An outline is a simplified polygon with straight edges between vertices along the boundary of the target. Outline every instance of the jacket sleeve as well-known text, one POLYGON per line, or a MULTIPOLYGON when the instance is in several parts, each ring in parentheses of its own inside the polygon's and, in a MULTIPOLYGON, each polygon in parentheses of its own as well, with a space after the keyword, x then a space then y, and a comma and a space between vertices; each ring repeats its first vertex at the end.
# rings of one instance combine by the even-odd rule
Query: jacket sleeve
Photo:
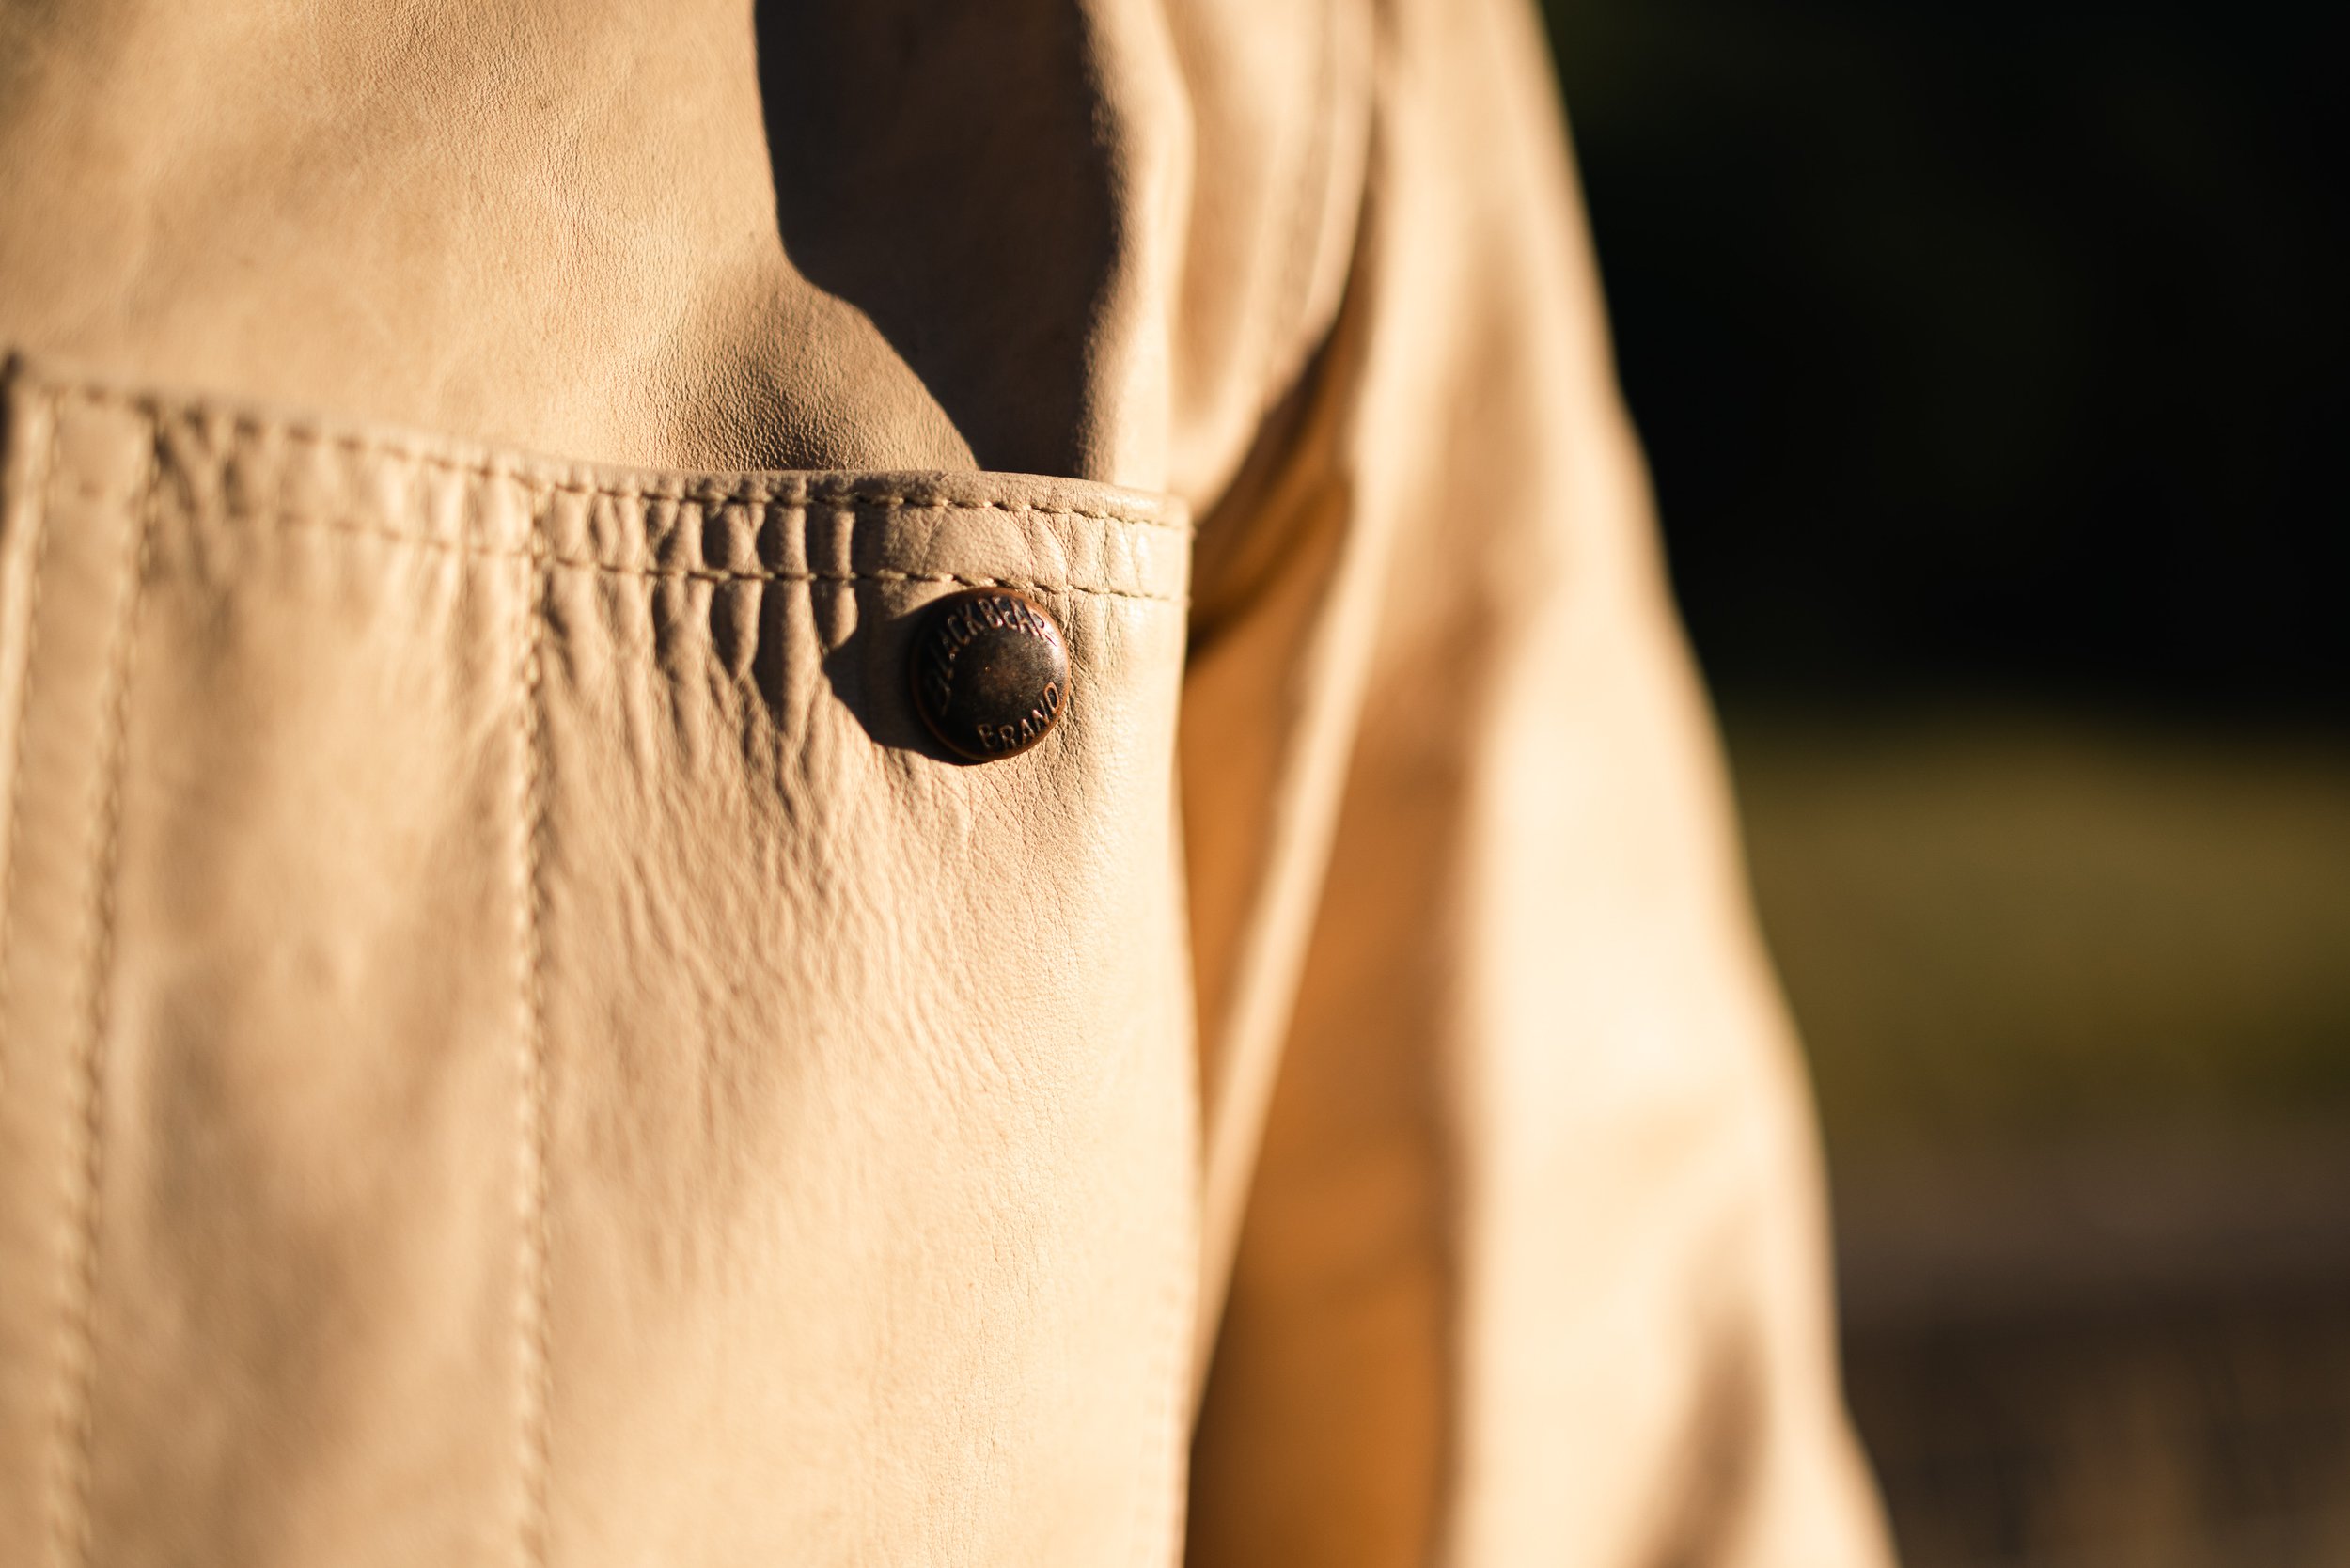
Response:
POLYGON ((1517 0, 1401 0, 1368 23, 1369 132, 1359 223, 1343 304, 1274 462, 1241 484, 1204 525, 1181 746, 1207 1113, 1204 1229, 1207 1372, 1195 1445, 1189 1561, 1200 1568, 1259 1564, 1873 1565, 1887 1547, 1836 1390, 1819 1166, 1802 1073, 1748 911, 1712 725, 1669 605, 1640 460, 1614 389, 1596 283, 1537 29, 1517 0))

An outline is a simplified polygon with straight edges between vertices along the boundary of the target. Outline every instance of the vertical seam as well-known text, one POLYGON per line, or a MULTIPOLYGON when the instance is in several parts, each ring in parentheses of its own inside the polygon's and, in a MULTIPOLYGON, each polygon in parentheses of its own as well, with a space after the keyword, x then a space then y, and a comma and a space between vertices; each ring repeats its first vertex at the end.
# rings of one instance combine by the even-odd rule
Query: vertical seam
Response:
POLYGON ((544 792, 542 678, 545 598, 551 580, 542 494, 530 490, 518 671, 517 949, 520 1024, 517 1162, 518 1235, 516 1328, 519 1381, 518 1463, 522 1493, 517 1555, 525 1568, 542 1568, 546 1561, 548 1434, 551 1372, 548 1325, 547 1080, 543 986, 543 867, 544 792))
POLYGON ((6 819, 0 829, 7 834, 5 880, 0 882, 0 1093, 6 1093, 14 1035, 10 1021, 12 959, 18 871, 22 856, 21 825, 26 750, 25 728, 31 714, 39 648, 45 564, 53 529, 50 517, 61 447, 62 406, 52 397, 47 401, 50 422, 41 466, 27 488, 37 535, 26 546, 27 592, 25 643, 18 687, 6 819))
POLYGON ((61 1255, 63 1307, 57 1359, 56 1427, 54 1435, 53 1558, 60 1564, 84 1564, 89 1560, 92 1530, 89 1493, 93 1453, 93 1403, 97 1371, 94 1323, 99 1270, 100 1200, 103 1173, 105 1127, 103 1082, 111 1011, 118 847, 121 822, 125 743, 141 601, 160 490, 162 431, 150 417, 147 422, 149 462, 127 551, 129 574, 108 656, 105 727, 102 742, 87 945, 82 966, 88 994, 87 1026, 72 1076, 73 1104, 67 1131, 67 1216, 61 1255))

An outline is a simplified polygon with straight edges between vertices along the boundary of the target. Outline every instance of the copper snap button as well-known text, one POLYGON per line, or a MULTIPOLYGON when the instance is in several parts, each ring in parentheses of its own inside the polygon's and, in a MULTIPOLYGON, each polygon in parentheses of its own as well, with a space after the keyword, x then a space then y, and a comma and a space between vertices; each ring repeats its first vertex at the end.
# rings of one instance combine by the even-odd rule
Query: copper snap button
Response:
POLYGON ((913 643, 910 670, 915 705, 932 733, 953 753, 975 761, 995 760, 1026 751, 1042 740, 1066 712, 1071 692, 1067 648, 1058 627, 1041 605, 1017 591, 979 588, 946 596, 930 606, 913 643))

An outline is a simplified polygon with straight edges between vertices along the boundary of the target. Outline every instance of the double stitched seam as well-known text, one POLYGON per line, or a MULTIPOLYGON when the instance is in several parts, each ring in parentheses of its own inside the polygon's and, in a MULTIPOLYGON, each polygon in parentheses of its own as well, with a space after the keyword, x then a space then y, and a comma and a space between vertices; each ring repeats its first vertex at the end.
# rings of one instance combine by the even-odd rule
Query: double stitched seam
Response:
POLYGON ((841 572, 773 570, 642 566, 588 557, 556 555, 543 546, 517 548, 412 532, 366 523, 284 512, 276 519, 285 525, 488 559, 525 560, 545 568, 595 572, 618 577, 649 580, 684 580, 741 583, 932 583, 1121 599, 1180 604, 1188 601, 1183 596, 1069 583, 977 576, 958 573, 900 572, 884 569, 841 572))
POLYGON ((50 426, 39 477, 27 488, 35 508, 29 525, 39 531, 26 551, 28 573, 25 642, 20 677, 5 828, 7 862, 5 884, 0 886, 0 1094, 6 1091, 14 1035, 9 1022, 12 989, 9 982, 13 947, 18 867, 22 857, 21 824, 26 749, 25 726, 32 713, 31 700, 39 663, 45 560, 53 532, 51 516, 61 447, 60 411, 54 398, 49 400, 50 426))
POLYGON ((129 573, 107 659, 104 727, 86 952, 82 966, 88 996, 87 1026, 71 1078, 74 1104, 69 1117, 61 1316, 54 1459, 56 1490, 52 1506, 53 1555, 58 1565, 82 1565, 89 1560, 92 1529, 90 1506, 96 1363, 94 1323, 99 1278, 100 1203, 104 1167, 106 1037, 110 1029, 118 873, 126 737, 142 595, 160 492, 161 431, 149 422, 149 465, 131 528, 129 573))
POLYGON ((552 580, 543 553, 545 496, 531 499, 530 548, 521 554, 525 563, 518 671, 516 895, 519 1037, 517 1119, 518 1249, 517 1256, 518 1474, 522 1490, 517 1555, 525 1568, 540 1568, 547 1560, 548 1458, 552 1369, 549 1327, 548 1073, 545 1028, 543 943, 546 780, 543 683, 546 598, 552 580))
MULTIPOLYGON (((593 495, 620 501, 678 500, 717 504, 773 503, 924 510, 984 510, 1043 517, 1072 517, 1189 533, 1189 522, 1135 512, 1045 506, 996 500, 959 500, 941 494, 911 494, 862 490, 855 481, 796 482, 790 478, 743 481, 735 485, 681 483, 673 487, 613 485, 537 478, 522 464, 483 460, 469 461, 393 441, 272 421, 248 416, 229 415, 223 421, 238 434, 265 439, 274 435, 306 446, 395 459, 452 474, 515 482, 536 494, 593 495)), ((102 406, 126 406, 158 422, 164 416, 159 400, 101 387, 76 386, 55 393, 102 406)))

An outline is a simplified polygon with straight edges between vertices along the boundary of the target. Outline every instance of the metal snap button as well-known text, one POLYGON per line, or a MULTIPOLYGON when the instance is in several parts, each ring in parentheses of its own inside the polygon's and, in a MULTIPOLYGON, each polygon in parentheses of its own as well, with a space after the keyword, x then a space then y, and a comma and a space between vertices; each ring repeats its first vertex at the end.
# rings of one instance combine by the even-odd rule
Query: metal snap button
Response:
POLYGON ((1013 756, 1037 745, 1058 723, 1068 707, 1071 686, 1067 648, 1058 627, 1041 605, 1017 591, 979 588, 948 595, 931 605, 912 645, 910 672, 915 705, 931 730, 949 750, 970 760, 986 761, 1013 756))

